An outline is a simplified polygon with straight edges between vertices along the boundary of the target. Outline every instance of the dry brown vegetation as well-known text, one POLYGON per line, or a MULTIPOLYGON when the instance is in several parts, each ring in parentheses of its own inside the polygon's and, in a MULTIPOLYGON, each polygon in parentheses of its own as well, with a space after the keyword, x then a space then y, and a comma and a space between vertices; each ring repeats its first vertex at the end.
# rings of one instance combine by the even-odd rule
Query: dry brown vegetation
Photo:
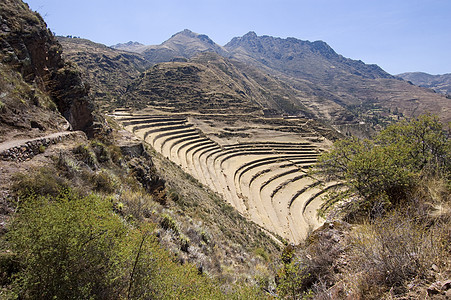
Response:
POLYGON ((300 248, 297 256, 304 271, 303 276, 310 274, 303 282, 299 292, 312 289, 317 299, 417 299, 431 296, 444 297, 450 293, 447 281, 451 273, 451 222, 449 172, 448 158, 450 154, 449 141, 437 119, 430 116, 423 116, 418 119, 390 126, 375 139, 377 147, 359 149, 360 141, 339 141, 330 153, 323 155, 318 166, 325 173, 345 181, 346 190, 332 195, 326 200, 336 199, 335 213, 328 217, 340 215, 352 221, 352 225, 342 222, 329 222, 310 236, 305 246, 300 248), (374 154, 380 151, 385 153, 385 164, 378 164, 377 159, 382 157, 374 154), (378 173, 387 166, 392 170, 378 173), (328 172, 333 170, 338 172, 334 174, 328 172))

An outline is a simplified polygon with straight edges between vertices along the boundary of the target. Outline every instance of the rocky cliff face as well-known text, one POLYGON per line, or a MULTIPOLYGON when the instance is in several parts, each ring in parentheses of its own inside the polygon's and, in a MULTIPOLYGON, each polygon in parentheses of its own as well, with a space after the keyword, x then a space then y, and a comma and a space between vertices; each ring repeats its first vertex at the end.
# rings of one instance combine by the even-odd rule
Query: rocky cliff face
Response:
POLYGON ((84 84, 75 66, 64 61, 62 57, 62 48, 46 25, 40 15, 31 11, 26 4, 19 0, 3 0, 0 4, 0 63, 20 73, 26 84, 39 91, 50 96, 61 114, 67 119, 74 130, 82 130, 89 135, 93 135, 94 112, 94 104, 88 96, 89 87, 84 84))

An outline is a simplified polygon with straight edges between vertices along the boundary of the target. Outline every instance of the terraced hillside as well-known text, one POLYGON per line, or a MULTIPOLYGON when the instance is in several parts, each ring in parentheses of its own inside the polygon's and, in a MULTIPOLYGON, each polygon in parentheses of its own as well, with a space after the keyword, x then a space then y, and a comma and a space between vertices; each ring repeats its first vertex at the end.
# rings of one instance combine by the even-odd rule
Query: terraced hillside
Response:
POLYGON ((309 229, 318 227, 322 221, 315 215, 324 191, 337 185, 323 186, 319 180, 307 175, 307 168, 315 162, 325 141, 309 131, 301 132, 285 132, 278 130, 271 130, 262 126, 251 125, 234 128, 226 128, 230 134, 226 136, 223 131, 225 124, 202 120, 192 116, 187 117, 181 114, 168 115, 147 113, 134 114, 124 110, 119 110, 114 113, 115 118, 128 130, 151 145, 157 151, 177 164, 199 181, 221 195, 242 214, 271 232, 295 243, 304 238, 309 229))

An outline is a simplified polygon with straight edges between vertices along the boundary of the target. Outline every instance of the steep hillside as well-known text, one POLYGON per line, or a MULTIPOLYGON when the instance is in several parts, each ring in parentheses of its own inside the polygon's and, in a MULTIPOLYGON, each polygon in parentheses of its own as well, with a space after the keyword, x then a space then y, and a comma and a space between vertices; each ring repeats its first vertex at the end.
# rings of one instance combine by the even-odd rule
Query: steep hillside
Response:
MULTIPOLYGON (((128 134, 109 118, 108 135, 97 135, 93 102, 89 95, 89 85, 84 83, 76 65, 68 62, 61 56, 62 48, 47 28, 41 17, 19 0, 7 0, 0 3, 0 222, 0 299, 28 298, 95 299, 136 298, 180 298, 190 289, 200 298, 235 298, 240 286, 233 284, 238 281, 255 284, 257 276, 265 276, 270 279, 274 270, 269 262, 277 257, 281 244, 276 242, 259 226, 243 217, 217 194, 195 180, 181 169, 128 134), (199 289, 192 283, 198 279, 199 289), (151 270, 158 270, 158 279, 151 270), (22 233, 18 228, 32 230, 22 233), (144 276, 136 275, 139 268, 144 276), (135 243, 139 234, 142 241, 135 243), (199 294, 205 288, 205 294, 199 294)), ((107 92, 118 82, 126 85, 146 62, 140 56, 107 48, 84 40, 61 40, 72 49, 66 56, 76 58, 88 76, 94 90, 107 92)), ((124 92, 120 88, 111 93, 124 92)))
POLYGON ((62 48, 47 28, 45 23, 39 15, 30 11, 27 5, 17 0, 5 0, 0 3, 0 41, 1 49, 0 56, 2 75, 1 98, 2 113, 0 120, 2 127, 2 134, 10 136, 17 130, 25 132, 35 127, 41 131, 51 130, 56 131, 60 129, 61 119, 52 115, 46 116, 45 112, 56 108, 70 124, 73 129, 85 131, 89 136, 93 135, 94 115, 93 117, 94 104, 88 96, 88 90, 81 78, 79 72, 72 64, 65 62, 61 56, 62 48))
POLYGON ((151 64, 139 54, 117 50, 111 48, 104 45, 92 42, 88 40, 75 38, 57 37, 63 48, 63 53, 64 57, 76 63, 81 70, 84 78, 91 86, 91 92, 98 104, 107 105, 118 100, 125 92, 128 85, 141 74, 141 72, 148 68, 151 64))
MULTIPOLYGON (((124 98, 129 105, 141 102, 148 104, 170 107, 175 111, 193 111, 218 113, 235 112, 245 113, 254 112, 262 116, 265 110, 280 114, 289 112, 294 113, 298 112, 302 114, 302 109, 295 107, 296 96, 291 89, 281 82, 254 69, 248 68, 213 53, 203 53, 185 62, 179 62, 161 63, 151 68, 141 75, 130 87, 124 98), (249 77, 245 72, 249 70, 249 77)), ((310 114, 305 108, 303 114, 310 114)))
POLYGON ((11 139, 15 139, 27 137, 35 137, 48 133, 62 131, 70 127, 69 122, 60 115, 55 104, 48 95, 44 94, 41 90, 34 88, 25 82, 19 73, 4 64, 0 64, 0 143, 11 139))
POLYGON ((416 85, 432 89, 440 93, 444 94, 451 95, 451 74, 436 75, 432 75, 427 73, 421 72, 408 72, 406 73, 398 74, 397 76, 403 79, 411 82, 416 85))
POLYGON ((312 120, 304 119, 289 120, 277 119, 258 119, 241 115, 237 116, 217 115, 209 115, 190 113, 186 115, 163 112, 150 108, 134 113, 124 110, 118 110, 113 115, 125 128, 136 136, 144 140, 158 152, 179 166, 192 177, 219 194, 242 215, 260 225, 275 237, 281 237, 296 244, 303 240, 310 229, 318 227, 323 220, 316 218, 316 209, 321 202, 322 188, 319 180, 307 174, 308 167, 312 165, 328 143, 314 128, 314 124, 307 124, 312 120))
MULTIPOLYGON (((398 80, 375 65, 367 65, 360 61, 351 60, 339 55, 323 41, 309 42, 291 38, 284 39, 267 36, 257 36, 253 31, 241 37, 232 39, 224 48, 228 50, 231 57, 259 67, 274 75, 278 76, 298 89, 304 90, 307 85, 328 105, 333 102, 344 108, 352 111, 354 115, 369 121, 373 117, 390 119, 389 111, 395 109, 409 117, 418 115, 420 113, 429 112, 437 114, 445 121, 450 121, 451 102, 447 99, 428 90, 415 87, 405 82, 398 80)), ((330 110, 334 109, 331 105, 330 110)))

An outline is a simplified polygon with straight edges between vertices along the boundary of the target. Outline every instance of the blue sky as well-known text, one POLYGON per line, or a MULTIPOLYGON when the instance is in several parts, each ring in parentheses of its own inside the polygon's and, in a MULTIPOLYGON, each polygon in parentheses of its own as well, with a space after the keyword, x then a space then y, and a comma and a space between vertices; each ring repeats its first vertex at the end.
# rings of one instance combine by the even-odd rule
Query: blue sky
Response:
POLYGON ((223 45, 236 36, 241 36, 250 31, 254 31, 259 35, 270 35, 283 38, 294 37, 303 40, 324 40, 338 53, 353 59, 359 59, 367 63, 377 64, 391 74, 412 71, 419 71, 435 74, 451 73, 451 0, 240 0, 126 0, 25 0, 33 10, 37 11, 43 16, 51 30, 59 35, 75 35, 108 45, 130 41, 137 41, 148 45, 161 43, 183 29, 189 29, 195 32, 206 34, 218 44, 223 45))

